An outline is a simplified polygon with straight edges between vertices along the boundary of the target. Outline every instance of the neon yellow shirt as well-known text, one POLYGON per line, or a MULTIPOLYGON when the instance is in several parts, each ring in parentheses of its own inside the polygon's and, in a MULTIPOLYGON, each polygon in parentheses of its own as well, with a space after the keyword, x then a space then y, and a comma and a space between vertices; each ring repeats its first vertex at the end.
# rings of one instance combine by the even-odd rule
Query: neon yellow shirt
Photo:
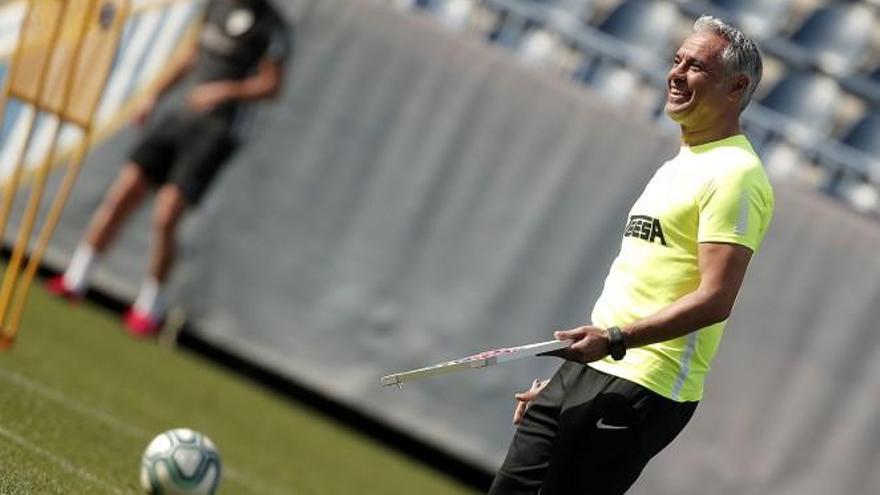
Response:
MULTIPOLYGON (((704 242, 719 242, 739 244, 757 251, 771 220, 774 202, 773 192, 759 158, 743 134, 693 147, 683 146, 678 155, 660 167, 632 208, 625 230, 620 252, 611 267, 602 293, 593 310, 591 322, 599 327, 621 326, 647 317, 696 289, 699 285, 698 244, 704 242)), ((637 383, 663 396, 676 401, 694 401, 702 398, 704 380, 721 339, 725 322, 720 322, 679 338, 628 350, 624 359, 618 362, 609 358, 589 364, 596 369, 637 383)))

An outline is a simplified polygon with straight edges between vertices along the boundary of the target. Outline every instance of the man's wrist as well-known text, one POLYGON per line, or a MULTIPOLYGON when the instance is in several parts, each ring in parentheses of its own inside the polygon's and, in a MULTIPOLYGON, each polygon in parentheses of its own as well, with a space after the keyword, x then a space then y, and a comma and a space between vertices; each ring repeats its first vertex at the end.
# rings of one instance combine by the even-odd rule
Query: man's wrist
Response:
POLYGON ((620 328, 615 326, 613 326, 606 329, 608 336, 608 345, 609 355, 616 361, 622 360, 626 353, 626 347, 623 334, 620 328))

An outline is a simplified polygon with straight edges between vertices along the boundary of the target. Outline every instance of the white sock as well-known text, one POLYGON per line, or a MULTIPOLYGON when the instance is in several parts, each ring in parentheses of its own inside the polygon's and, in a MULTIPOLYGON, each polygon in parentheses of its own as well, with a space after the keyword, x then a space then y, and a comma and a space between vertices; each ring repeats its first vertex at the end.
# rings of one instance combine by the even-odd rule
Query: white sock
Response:
POLYGON ((65 287, 75 293, 80 294, 84 293, 87 287, 91 273, 93 270, 97 260, 97 255, 94 250, 89 244, 82 242, 77 247, 71 260, 70 264, 64 274, 63 279, 65 287))
POLYGON ((139 293, 134 303, 133 307, 136 312, 149 315, 153 320, 161 320, 165 313, 167 305, 160 283, 153 277, 148 277, 143 282, 139 293))

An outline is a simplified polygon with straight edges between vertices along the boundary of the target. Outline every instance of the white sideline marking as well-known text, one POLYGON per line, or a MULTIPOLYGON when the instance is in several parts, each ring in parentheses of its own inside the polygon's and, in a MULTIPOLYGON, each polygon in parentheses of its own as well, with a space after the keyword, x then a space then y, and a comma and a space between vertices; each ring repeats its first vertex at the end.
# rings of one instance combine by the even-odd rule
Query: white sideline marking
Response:
POLYGON ((0 378, 14 385, 28 390, 44 398, 48 399, 84 416, 91 417, 119 432, 135 438, 149 438, 150 434, 143 430, 134 427, 102 411, 88 407, 77 402, 61 392, 27 378, 19 373, 0 369, 0 378))
POLYGON ((0 436, 14 443, 20 447, 48 460, 57 465, 67 472, 87 481, 92 484, 116 494, 126 494, 132 492, 122 491, 109 482, 99 478, 81 467, 75 465, 66 459, 58 456, 41 448, 28 440, 0 426, 0 436))
MULTIPOLYGON (((43 398, 47 399, 79 414, 96 420, 117 431, 138 439, 150 439, 153 435, 145 430, 131 426, 122 420, 103 411, 92 408, 78 402, 65 394, 50 387, 30 379, 18 373, 0 368, 0 378, 13 385, 30 391, 43 398)), ((0 436, 4 436, 26 448, 61 465, 64 469, 77 474, 81 472, 99 482, 103 482, 89 473, 25 440, 0 426, 0 436)), ((223 469, 224 476, 240 484, 261 492, 274 495, 295 495, 298 492, 282 491, 266 486, 247 475, 224 464, 223 469)))

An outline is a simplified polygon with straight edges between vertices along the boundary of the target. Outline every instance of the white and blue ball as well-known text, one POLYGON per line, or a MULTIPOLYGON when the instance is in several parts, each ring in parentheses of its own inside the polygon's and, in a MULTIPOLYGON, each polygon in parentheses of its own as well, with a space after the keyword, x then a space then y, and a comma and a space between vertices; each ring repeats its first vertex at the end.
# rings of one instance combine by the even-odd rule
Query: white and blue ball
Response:
POLYGON ((142 455, 140 475, 141 484, 149 495, 213 495, 220 481, 222 468, 220 457, 215 445, 207 436, 187 428, 178 428, 161 433, 152 440, 142 455))

